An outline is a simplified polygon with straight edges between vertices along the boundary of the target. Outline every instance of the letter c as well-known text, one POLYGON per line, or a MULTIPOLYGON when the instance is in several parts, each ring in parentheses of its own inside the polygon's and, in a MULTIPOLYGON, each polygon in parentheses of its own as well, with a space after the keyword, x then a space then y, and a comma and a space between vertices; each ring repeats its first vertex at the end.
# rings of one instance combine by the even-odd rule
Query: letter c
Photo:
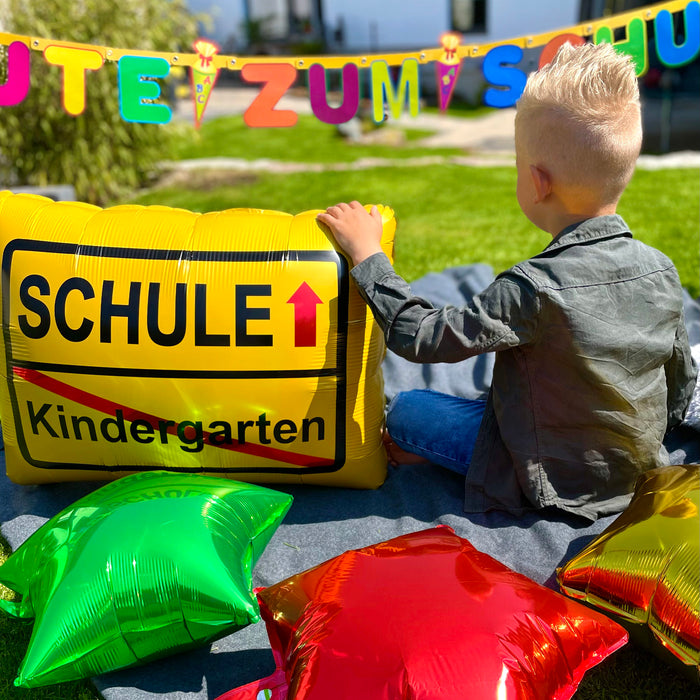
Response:
POLYGON ((68 323, 66 317, 66 303, 68 296, 71 291, 79 291, 85 300, 94 298, 95 294, 93 288, 87 280, 78 277, 74 277, 65 281, 59 288, 56 295, 55 304, 55 317, 57 329, 65 339, 71 342, 79 342, 85 340, 90 334, 95 323, 85 317, 79 327, 73 329, 68 323))
POLYGON ((548 42, 541 52, 538 65, 538 69, 542 68, 553 60, 560 47, 569 42, 573 46, 579 46, 583 45, 587 42, 583 37, 569 33, 564 33, 555 37, 548 42))

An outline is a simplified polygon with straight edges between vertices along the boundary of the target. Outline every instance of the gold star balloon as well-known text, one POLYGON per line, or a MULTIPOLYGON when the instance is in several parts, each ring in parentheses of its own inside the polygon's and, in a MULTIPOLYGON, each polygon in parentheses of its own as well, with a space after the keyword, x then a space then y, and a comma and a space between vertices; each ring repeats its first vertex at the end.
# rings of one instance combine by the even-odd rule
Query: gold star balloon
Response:
POLYGON ((649 471, 640 479, 628 509, 581 552, 558 571, 558 581, 564 593, 615 615, 623 622, 648 627, 655 639, 686 665, 699 666, 700 651, 700 465, 669 466, 649 471))

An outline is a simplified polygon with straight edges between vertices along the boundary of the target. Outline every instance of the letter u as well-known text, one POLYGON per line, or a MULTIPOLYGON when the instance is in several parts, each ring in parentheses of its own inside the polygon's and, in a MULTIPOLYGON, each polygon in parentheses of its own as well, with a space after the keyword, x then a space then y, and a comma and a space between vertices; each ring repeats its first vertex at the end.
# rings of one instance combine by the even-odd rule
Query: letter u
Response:
POLYGON ((147 320, 147 326, 149 337, 158 345, 165 347, 171 347, 181 343, 185 335, 187 324, 186 313, 187 291, 187 285, 183 283, 176 283, 175 298, 174 323, 172 332, 168 333, 162 332, 159 326, 160 306, 160 283, 150 283, 148 295, 147 320))
POLYGON ((27 95, 30 85, 30 49, 23 43, 16 41, 10 44, 7 51, 7 80, 0 88, 0 106, 13 106, 21 103, 27 95))
POLYGON ((356 115, 359 105, 359 70, 355 64, 346 64, 342 69, 343 100, 338 108, 329 107, 326 82, 326 73, 324 67, 319 64, 313 64, 308 70, 309 92, 310 102, 313 114, 321 121, 328 124, 338 124, 347 122, 356 115))
POLYGON ((656 51, 660 62, 667 67, 676 68, 692 62, 700 53, 700 3, 693 1, 688 4, 683 11, 685 38, 683 44, 676 44, 675 35, 674 18, 668 10, 660 11, 654 22, 656 51))

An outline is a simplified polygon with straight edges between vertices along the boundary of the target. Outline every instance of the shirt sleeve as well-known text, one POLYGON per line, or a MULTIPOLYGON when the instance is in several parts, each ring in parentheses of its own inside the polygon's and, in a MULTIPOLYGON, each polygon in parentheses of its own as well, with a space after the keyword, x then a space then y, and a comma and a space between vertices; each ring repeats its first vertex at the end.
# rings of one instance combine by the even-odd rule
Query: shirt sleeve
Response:
POLYGON ((532 342, 537 331, 538 299, 531 285, 521 276, 512 271, 499 275, 492 284, 462 307, 449 306, 437 308, 424 299, 413 295, 408 284, 396 273, 385 254, 377 253, 356 266, 351 272, 359 290, 383 331, 387 345, 393 352, 408 360, 420 363, 457 362, 478 354, 506 349, 532 342))
POLYGON ((667 389, 667 404, 668 420, 667 429, 671 429, 682 422, 689 405, 696 385, 698 371, 691 354, 687 333, 684 314, 681 313, 674 341, 673 354, 666 364, 665 369, 667 389))

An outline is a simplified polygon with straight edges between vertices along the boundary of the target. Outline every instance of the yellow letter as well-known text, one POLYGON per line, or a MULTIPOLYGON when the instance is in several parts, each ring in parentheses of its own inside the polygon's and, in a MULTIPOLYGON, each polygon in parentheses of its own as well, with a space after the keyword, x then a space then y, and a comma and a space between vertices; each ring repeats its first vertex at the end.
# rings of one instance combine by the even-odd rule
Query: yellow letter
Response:
POLYGON ((103 59, 100 53, 94 50, 62 46, 48 46, 44 51, 44 56, 47 62, 56 65, 63 66, 63 106, 68 113, 74 116, 81 114, 85 108, 85 95, 86 91, 85 70, 99 70, 103 64, 103 59))

